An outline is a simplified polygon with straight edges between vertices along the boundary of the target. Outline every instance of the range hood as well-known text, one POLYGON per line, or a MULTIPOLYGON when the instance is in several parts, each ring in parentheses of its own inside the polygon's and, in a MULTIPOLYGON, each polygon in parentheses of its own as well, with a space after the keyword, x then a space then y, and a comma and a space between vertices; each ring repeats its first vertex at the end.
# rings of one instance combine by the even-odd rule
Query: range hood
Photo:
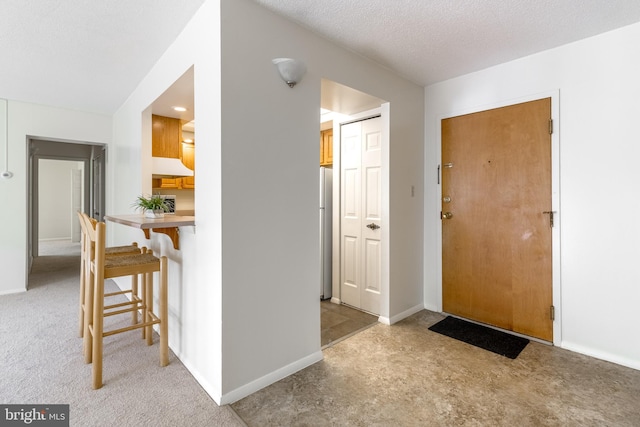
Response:
POLYGON ((185 166, 180 159, 176 158, 156 157, 152 157, 152 174, 154 178, 171 177, 177 177, 194 176, 194 172, 185 166))

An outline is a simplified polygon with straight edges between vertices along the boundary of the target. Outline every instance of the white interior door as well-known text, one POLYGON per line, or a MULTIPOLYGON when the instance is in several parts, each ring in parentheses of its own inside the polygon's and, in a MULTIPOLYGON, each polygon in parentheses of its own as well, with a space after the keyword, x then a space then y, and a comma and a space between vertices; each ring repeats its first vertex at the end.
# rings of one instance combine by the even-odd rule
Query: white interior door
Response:
POLYGON ((381 233, 380 229, 382 213, 381 193, 382 177, 381 169, 382 163, 382 135, 381 118, 378 117, 342 125, 341 130, 341 260, 341 299, 343 303, 376 314, 380 313, 381 270, 382 254, 381 233))

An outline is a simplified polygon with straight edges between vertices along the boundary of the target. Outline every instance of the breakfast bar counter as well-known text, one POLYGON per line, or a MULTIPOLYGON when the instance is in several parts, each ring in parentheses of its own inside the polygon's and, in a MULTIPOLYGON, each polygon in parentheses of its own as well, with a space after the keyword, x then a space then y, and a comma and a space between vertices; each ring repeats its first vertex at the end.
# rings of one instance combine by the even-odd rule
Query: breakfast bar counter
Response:
POLYGON ((150 238, 150 231, 161 233, 168 235, 172 241, 174 249, 179 249, 179 227, 184 226, 195 226, 195 216, 191 216, 167 214, 162 218, 150 218, 146 217, 142 214, 128 214, 126 215, 105 215, 105 220, 120 224, 129 226, 140 229, 144 232, 146 239, 150 238))

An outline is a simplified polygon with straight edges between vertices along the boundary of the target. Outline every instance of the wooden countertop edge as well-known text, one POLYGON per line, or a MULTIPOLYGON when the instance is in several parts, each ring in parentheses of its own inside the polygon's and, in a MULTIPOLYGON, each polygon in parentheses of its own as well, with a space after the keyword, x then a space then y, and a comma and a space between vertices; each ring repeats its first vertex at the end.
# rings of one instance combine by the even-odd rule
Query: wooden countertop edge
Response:
POLYGON ((127 215, 105 215, 105 220, 141 229, 168 228, 173 227, 190 226, 195 225, 195 216, 187 216, 167 215, 163 218, 156 219, 148 218, 141 214, 129 214, 127 215))

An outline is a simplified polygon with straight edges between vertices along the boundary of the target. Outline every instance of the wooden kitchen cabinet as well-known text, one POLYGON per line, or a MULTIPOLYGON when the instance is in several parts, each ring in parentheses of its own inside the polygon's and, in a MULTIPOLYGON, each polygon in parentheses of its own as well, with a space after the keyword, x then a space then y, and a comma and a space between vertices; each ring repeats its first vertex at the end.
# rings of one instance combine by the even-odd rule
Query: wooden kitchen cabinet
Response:
MULTIPOLYGON (((185 166, 190 169, 195 171, 195 145, 188 143, 182 143, 182 161, 185 166)), ((182 179, 182 188, 187 189, 195 189, 195 175, 193 176, 180 178, 182 179)))
POLYGON ((183 187, 182 178, 154 178, 152 181, 152 187, 160 189, 182 189, 183 187))
POLYGON ((152 156, 155 157, 181 158, 182 124, 180 119, 171 118, 162 116, 152 115, 152 156))
MULTIPOLYGON (((189 169, 194 170, 195 164, 195 145, 182 142, 182 121, 178 119, 156 115, 152 115, 152 157, 164 157, 180 159, 183 164, 189 169)), ((166 178, 152 178, 152 187, 158 189, 195 189, 195 181, 194 177, 168 177, 166 178)))
POLYGON ((320 136, 320 166, 332 166, 333 162, 333 129, 328 129, 321 131, 320 136))

